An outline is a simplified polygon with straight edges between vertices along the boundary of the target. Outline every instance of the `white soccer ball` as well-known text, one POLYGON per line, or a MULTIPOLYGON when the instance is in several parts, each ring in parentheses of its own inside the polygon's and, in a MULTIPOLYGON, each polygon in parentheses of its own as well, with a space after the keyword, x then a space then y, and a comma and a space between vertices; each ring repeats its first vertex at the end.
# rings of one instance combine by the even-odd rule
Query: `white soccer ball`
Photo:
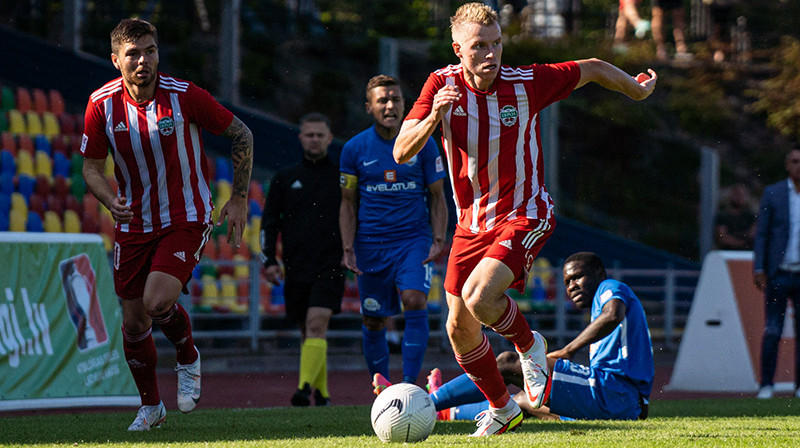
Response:
POLYGON ((374 402, 371 411, 371 421, 373 429, 380 440, 384 442, 415 442, 424 440, 432 433, 436 420, 436 413, 434 405, 428 393, 416 385, 405 383, 398 383, 383 390, 374 402))

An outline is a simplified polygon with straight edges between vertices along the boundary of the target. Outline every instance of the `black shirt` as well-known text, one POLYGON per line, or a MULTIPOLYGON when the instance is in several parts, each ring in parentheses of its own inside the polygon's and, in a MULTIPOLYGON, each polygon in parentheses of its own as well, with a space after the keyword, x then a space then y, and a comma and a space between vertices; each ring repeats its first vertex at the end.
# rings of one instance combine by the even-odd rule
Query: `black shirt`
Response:
POLYGON ((267 197, 261 225, 261 241, 265 267, 276 264, 276 240, 280 232, 282 245, 282 255, 286 276, 293 281, 309 281, 322 271, 341 267, 342 251, 339 223, 339 213, 341 198, 338 166, 327 156, 319 161, 313 162, 304 158, 301 163, 276 174, 271 182, 267 197))

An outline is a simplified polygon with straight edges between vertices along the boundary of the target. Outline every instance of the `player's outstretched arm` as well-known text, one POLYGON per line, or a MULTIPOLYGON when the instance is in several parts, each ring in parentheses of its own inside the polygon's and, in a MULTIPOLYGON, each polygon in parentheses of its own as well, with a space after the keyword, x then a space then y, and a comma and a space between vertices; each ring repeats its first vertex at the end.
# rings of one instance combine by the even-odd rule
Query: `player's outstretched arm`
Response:
POLYGON ((252 168, 253 150, 253 137, 251 131, 239 118, 234 116, 233 120, 227 129, 221 135, 232 139, 232 145, 231 156, 233 164, 233 181, 231 198, 222 208, 217 225, 221 225, 222 221, 228 219, 227 238, 235 247, 239 247, 247 220, 247 200, 252 168))
POLYGON ((626 305, 622 300, 613 298, 604 305, 601 314, 595 319, 574 339, 563 348, 548 353, 548 358, 555 358, 570 359, 581 349, 607 336, 624 320, 626 311, 626 305))
POLYGON ((401 129, 396 139, 393 151, 393 156, 396 162, 400 164, 407 162, 423 148, 427 140, 433 133, 439 123, 451 106, 453 102, 457 101, 461 96, 457 87, 450 85, 445 85, 435 94, 431 107, 431 113, 423 119, 413 119, 403 122, 401 129))
POLYGON ((651 69, 646 70, 650 74, 640 73, 633 77, 617 67, 607 62, 595 58, 576 61, 581 70, 581 78, 576 88, 578 88, 590 82, 594 82, 602 86, 607 89, 620 92, 635 100, 639 101, 645 99, 654 91, 657 79, 657 73, 651 69))

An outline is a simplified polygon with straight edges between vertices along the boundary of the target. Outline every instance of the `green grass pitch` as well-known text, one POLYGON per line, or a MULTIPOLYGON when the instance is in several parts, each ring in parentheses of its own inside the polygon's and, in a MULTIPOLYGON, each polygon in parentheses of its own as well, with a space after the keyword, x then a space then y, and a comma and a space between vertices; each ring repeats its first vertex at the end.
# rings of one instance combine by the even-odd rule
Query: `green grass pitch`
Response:
MULTIPOLYGON (((312 448, 388 446, 379 441, 371 429, 368 406, 336 406, 321 408, 218 409, 199 409, 188 415, 169 409, 165 426, 143 433, 130 433, 125 430, 135 416, 135 411, 16 417, 0 417, 0 446, 5 447, 292 447, 312 448)), ((800 399, 780 398, 770 400, 738 399, 685 400, 652 402, 649 420, 636 422, 595 421, 553 422, 526 420, 516 432, 487 439, 475 439, 466 437, 475 427, 473 422, 438 422, 431 437, 417 446, 449 448, 462 446, 529 447, 728 447, 769 448, 783 446, 800 447, 800 399)))

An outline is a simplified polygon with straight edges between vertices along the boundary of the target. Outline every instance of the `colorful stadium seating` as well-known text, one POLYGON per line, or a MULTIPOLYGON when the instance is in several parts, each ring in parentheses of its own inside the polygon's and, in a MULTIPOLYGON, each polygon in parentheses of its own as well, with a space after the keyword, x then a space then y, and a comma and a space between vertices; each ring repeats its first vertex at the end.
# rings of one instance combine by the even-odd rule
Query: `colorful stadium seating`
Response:
POLYGON ((73 210, 64 210, 64 232, 69 233, 81 233, 81 227, 80 218, 78 214, 73 210))
POLYGON ((26 222, 25 230, 29 232, 43 232, 44 230, 42 221, 41 217, 37 213, 30 211, 28 214, 27 224, 26 222))
POLYGON ((60 218, 58 214, 53 211, 49 210, 45 212, 45 216, 43 222, 43 228, 45 232, 52 233, 63 233, 63 226, 60 218))
POLYGON ((49 110, 48 100, 47 95, 43 90, 36 88, 31 89, 33 104, 33 109, 36 113, 40 115, 49 110))
POLYGON ((30 110, 24 113, 25 121, 25 132, 30 136, 35 136, 44 133, 44 127, 41 118, 39 114, 33 110, 30 110))
POLYGON ((30 92, 27 88, 23 87, 17 87, 16 90, 15 100, 16 109, 23 113, 27 112, 32 109, 32 97, 30 92))
POLYGON ((54 115, 59 116, 65 114, 65 104, 63 98, 61 94, 58 90, 54 89, 50 89, 48 92, 48 101, 50 110, 54 115))
POLYGON ((13 135, 17 135, 28 132, 27 131, 25 120, 23 115, 18 109, 12 109, 7 112, 8 122, 8 131, 13 135))
POLYGON ((23 214, 18 211, 12 209, 9 216, 9 230, 13 232, 22 232, 26 231, 27 218, 28 214, 27 213, 23 214))

